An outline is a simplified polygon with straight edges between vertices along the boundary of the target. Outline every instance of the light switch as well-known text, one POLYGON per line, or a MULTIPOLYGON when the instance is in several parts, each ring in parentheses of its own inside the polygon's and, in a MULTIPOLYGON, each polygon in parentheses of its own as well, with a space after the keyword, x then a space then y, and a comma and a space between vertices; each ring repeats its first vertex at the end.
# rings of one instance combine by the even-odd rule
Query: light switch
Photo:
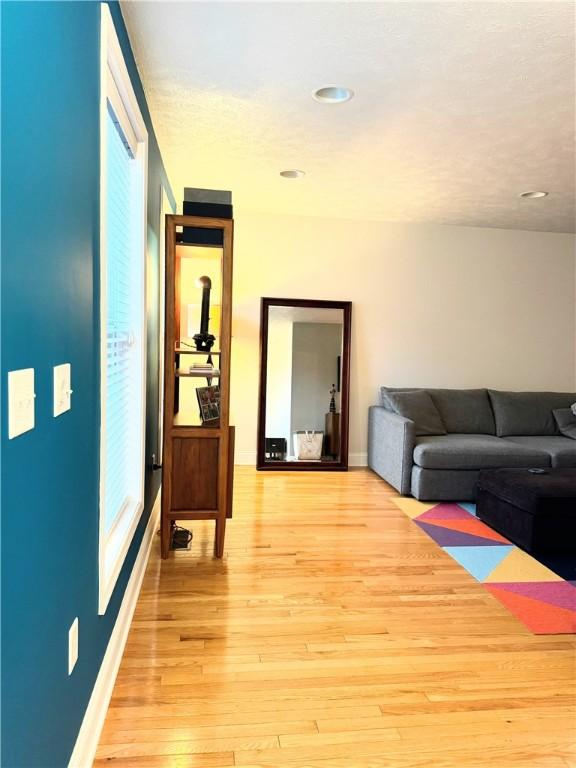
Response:
POLYGON ((34 428, 35 422, 35 407, 34 400, 36 396, 34 390, 34 368, 8 372, 8 435, 10 439, 34 428))
POLYGON ((78 659, 79 624, 78 618, 76 616, 69 630, 68 637, 68 673, 70 676, 78 659))
POLYGON ((71 385, 71 364, 66 363, 54 367, 53 375, 54 381, 54 418, 71 409, 71 396, 72 392, 71 385))

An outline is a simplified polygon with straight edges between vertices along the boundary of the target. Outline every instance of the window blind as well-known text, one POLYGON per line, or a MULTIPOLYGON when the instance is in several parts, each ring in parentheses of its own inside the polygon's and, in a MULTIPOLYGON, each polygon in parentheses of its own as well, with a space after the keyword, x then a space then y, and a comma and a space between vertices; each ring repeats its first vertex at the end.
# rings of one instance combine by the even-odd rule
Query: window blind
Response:
POLYGON ((141 455, 136 437, 140 432, 141 369, 138 363, 142 321, 139 315, 141 284, 141 237, 138 231, 139 170, 126 137, 112 108, 109 103, 107 118, 106 262, 106 388, 104 421, 105 457, 104 474, 105 525, 107 533, 128 505, 138 497, 139 464, 141 455))

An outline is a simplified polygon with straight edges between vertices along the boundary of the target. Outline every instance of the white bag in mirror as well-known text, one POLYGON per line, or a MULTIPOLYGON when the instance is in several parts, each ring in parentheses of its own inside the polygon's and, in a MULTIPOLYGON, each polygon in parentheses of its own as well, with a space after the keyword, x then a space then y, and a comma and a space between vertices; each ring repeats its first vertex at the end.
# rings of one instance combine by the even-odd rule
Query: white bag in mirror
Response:
POLYGON ((293 433, 293 439, 294 453, 299 460, 318 461, 321 459, 323 440, 323 432, 310 431, 306 430, 293 433))

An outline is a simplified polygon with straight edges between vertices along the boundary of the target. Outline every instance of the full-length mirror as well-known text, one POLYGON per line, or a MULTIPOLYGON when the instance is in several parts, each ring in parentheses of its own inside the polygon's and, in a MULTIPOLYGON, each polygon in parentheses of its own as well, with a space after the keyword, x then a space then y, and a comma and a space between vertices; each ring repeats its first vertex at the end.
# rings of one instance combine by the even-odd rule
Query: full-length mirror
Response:
POLYGON ((347 470, 348 465, 348 411, 351 303, 295 299, 263 298, 261 310, 261 354, 257 467, 263 469, 347 470))

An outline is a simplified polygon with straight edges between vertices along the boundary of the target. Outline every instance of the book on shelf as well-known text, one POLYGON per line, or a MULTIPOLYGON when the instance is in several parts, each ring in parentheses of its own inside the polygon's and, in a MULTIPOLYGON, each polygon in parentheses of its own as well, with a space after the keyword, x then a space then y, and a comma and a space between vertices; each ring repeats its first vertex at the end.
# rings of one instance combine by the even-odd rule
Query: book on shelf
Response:
POLYGON ((193 369, 199 369, 203 370, 208 369, 213 369, 214 367, 212 363, 195 363, 190 366, 191 371, 193 369))
POLYGON ((188 370, 189 374, 201 377, 218 377, 220 374, 220 370, 212 368, 196 368, 190 367, 188 370))
POLYGON ((203 422, 215 421, 220 418, 220 391, 219 386, 209 386, 196 389, 196 393, 200 410, 200 414, 203 422))

